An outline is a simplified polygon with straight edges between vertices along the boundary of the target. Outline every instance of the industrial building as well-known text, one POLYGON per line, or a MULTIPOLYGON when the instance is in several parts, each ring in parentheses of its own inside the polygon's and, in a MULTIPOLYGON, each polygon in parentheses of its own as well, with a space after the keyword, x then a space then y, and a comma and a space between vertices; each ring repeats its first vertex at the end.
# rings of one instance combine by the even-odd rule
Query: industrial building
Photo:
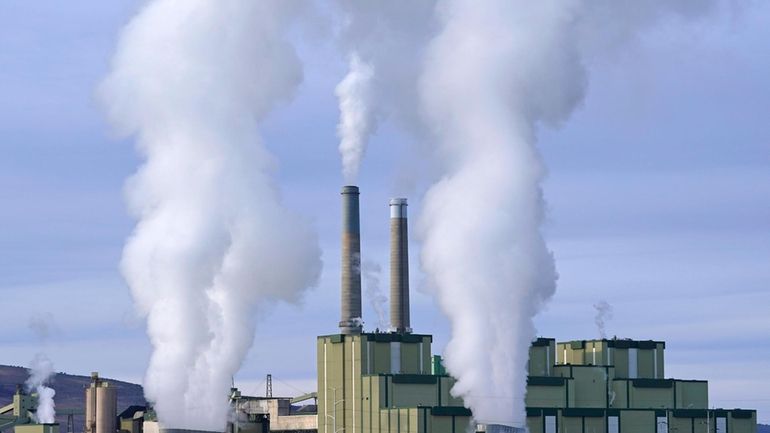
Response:
MULTIPOLYGON (((318 433, 352 432, 373 433, 464 433, 472 421, 471 411, 464 407, 463 401, 449 394, 455 380, 445 373, 440 357, 431 355, 431 335, 412 333, 409 312, 408 250, 406 199, 393 199, 390 203, 391 244, 391 333, 367 333, 362 331, 360 266, 359 189, 353 185, 342 189, 343 211, 341 285, 341 317, 338 334, 321 336, 317 338, 318 398, 318 433)), ((531 345, 526 399, 527 429, 535 433, 756 433, 756 411, 739 409, 709 409, 707 381, 665 379, 665 343, 661 341, 637 341, 624 339, 576 341, 558 343, 553 339, 539 338, 531 345)), ((517 431, 512 428, 478 425, 477 431, 517 431)))
MULTIPOLYGON (((411 433, 522 432, 521 428, 473 424, 472 414, 462 400, 451 395, 455 380, 446 373, 440 356, 432 354, 432 335, 413 333, 410 322, 407 200, 399 197, 390 201, 390 310, 391 329, 384 332, 364 332, 362 316, 359 188, 346 185, 342 190, 341 300, 338 333, 317 337, 317 392, 294 398, 273 397, 269 386, 265 397, 244 396, 232 387, 229 399, 233 413, 226 433, 411 433), (298 406, 308 399, 315 399, 315 404, 298 406)), ((665 342, 621 339, 608 339, 559 342, 549 338, 538 338, 530 346, 526 402, 527 430, 531 433, 756 433, 757 419, 755 410, 710 408, 707 381, 665 378, 665 342)), ((189 431, 160 428, 151 407, 131 406, 118 415, 116 389, 93 373, 90 386, 85 389, 85 433, 184 433, 189 431)), ((59 433, 59 425, 33 424, 36 396, 23 394, 19 389, 10 405, 0 408, 0 430, 15 426, 15 433, 59 433)))
POLYGON ((640 341, 624 339, 574 341, 557 343, 552 339, 540 338, 534 342, 530 350, 529 373, 526 402, 527 408, 527 423, 531 432, 555 433, 560 432, 653 432, 657 433, 678 432, 701 433, 755 433, 757 428, 756 411, 741 409, 709 409, 708 382, 701 380, 688 380, 665 378, 665 343, 661 341, 640 341))
MULTIPOLYGON (((117 400, 117 389, 111 386, 110 383, 99 378, 98 373, 92 373, 90 385, 84 391, 85 420, 84 433, 118 433, 117 400)), ((36 422, 35 414, 38 406, 38 397, 36 393, 25 393, 21 386, 18 386, 10 404, 0 408, 0 432, 13 427, 14 433, 60 433, 60 427, 58 423, 50 424, 40 424, 36 422)), ((69 432, 74 431, 73 415, 83 415, 83 410, 60 410, 59 413, 67 415, 69 420, 67 428, 69 432)))
POLYGON ((391 323, 393 333, 366 333, 362 331, 361 306, 359 191, 354 185, 342 188, 343 213, 341 279, 341 317, 338 334, 321 336, 317 340, 318 396, 318 432, 393 432, 464 433, 471 421, 471 412, 463 406, 462 401, 451 396, 449 391, 455 382, 450 376, 434 374, 431 365, 431 335, 412 334, 409 312, 408 239, 407 199, 392 199, 390 204, 391 248, 391 323))

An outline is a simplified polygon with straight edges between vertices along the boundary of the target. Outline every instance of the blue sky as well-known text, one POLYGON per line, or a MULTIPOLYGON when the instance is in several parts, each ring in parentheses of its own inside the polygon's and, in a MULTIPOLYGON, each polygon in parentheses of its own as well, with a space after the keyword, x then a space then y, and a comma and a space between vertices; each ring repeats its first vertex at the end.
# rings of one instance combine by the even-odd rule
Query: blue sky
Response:
MULTIPOLYGON (((746 7, 740 16, 715 16, 693 24, 665 23, 642 35, 633 47, 592 66, 588 97, 576 114, 557 130, 540 130, 540 145, 550 172, 544 188, 550 212, 545 230, 560 276, 557 295, 537 320, 539 334, 564 340, 596 337, 592 304, 604 299, 614 306, 614 318, 606 325, 611 336, 667 340, 667 376, 709 379, 712 406, 760 408, 759 421, 770 422, 770 315, 770 81, 770 4, 757 2, 746 7)), ((94 99, 94 88, 106 73, 118 31, 139 6, 139 1, 73 2, 7 0, 0 3, 0 293, 4 302, 4 331, 0 337, 0 363, 26 365, 39 350, 48 353, 59 370, 82 374, 98 369, 105 376, 140 381, 150 352, 142 321, 134 312, 129 292, 117 269, 123 243, 133 226, 122 199, 123 182, 140 163, 130 142, 114 138, 94 99), (48 324, 51 332, 43 339, 30 328, 30 322, 48 324)), ((253 348, 237 379, 247 393, 256 391, 264 374, 273 373, 277 390, 285 393, 312 390, 315 373, 315 335, 336 332, 338 296, 339 187, 342 183, 335 131, 337 112, 333 88, 345 73, 345 61, 331 44, 300 45, 306 77, 294 101, 274 111, 262 126, 264 138, 279 162, 278 176, 286 205, 309 217, 320 234, 325 268, 319 286, 308 293, 302 306, 277 305, 264 312, 253 348)), ((393 194, 409 194, 411 215, 418 213, 423 185, 410 183, 414 163, 407 158, 410 141, 386 122, 372 142, 360 176, 364 257, 387 268, 387 199, 393 194)), ((423 287, 416 244, 412 245, 413 326, 418 332, 435 333, 435 352, 440 352, 447 339, 448 325, 423 287)), ((365 319, 374 324, 374 312, 365 304, 365 319)))

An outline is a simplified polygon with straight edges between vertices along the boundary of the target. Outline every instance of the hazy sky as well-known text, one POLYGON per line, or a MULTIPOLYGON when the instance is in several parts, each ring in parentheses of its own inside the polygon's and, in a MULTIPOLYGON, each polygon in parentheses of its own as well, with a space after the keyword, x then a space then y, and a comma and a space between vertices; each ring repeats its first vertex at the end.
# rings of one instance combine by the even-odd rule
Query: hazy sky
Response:
MULTIPOLYGON (((592 304, 604 299, 614 307, 614 318, 606 324, 609 335, 667 341, 667 377, 709 380, 712 406, 758 408, 760 421, 770 422, 770 186, 770 4, 756 1, 737 14, 720 14, 688 25, 667 21, 643 35, 633 47, 592 67, 587 101, 571 120, 557 130, 540 130, 541 148, 550 171, 544 190, 549 209, 546 234, 560 273, 557 295, 537 321, 540 335, 566 340, 597 337, 592 304)), ((117 269, 123 243, 133 227, 121 195, 124 181, 140 164, 130 141, 115 140, 94 99, 94 89, 107 70, 118 32, 141 2, 125 0, 95 1, 5 0, 0 3, 0 289, 3 301, 4 331, 0 337, 0 364, 27 365, 37 351, 46 351, 60 370, 81 375, 96 370, 109 377, 141 381, 150 351, 142 320, 135 315, 129 293, 117 269)), ((345 73, 346 63, 332 43, 299 41, 299 51, 305 62, 305 79, 294 101, 275 111, 262 126, 267 143, 276 156, 285 204, 312 219, 323 246, 324 273, 301 307, 278 305, 264 312, 252 350, 236 380, 246 393, 264 392, 259 384, 266 373, 273 373, 278 391, 286 394, 315 389, 315 335, 335 333, 338 319, 339 191, 342 181, 335 131, 338 114, 333 89, 345 73)), ((382 266, 381 289, 387 293, 388 197, 408 195, 412 217, 418 213, 424 184, 412 181, 421 165, 410 157, 411 142, 387 122, 372 142, 360 176, 362 211, 362 255, 382 266)), ((435 335, 434 351, 440 353, 447 339, 448 326, 421 280, 416 239, 412 244, 413 329, 435 335)), ((372 308, 365 303, 365 320, 371 329, 377 324, 372 308)))

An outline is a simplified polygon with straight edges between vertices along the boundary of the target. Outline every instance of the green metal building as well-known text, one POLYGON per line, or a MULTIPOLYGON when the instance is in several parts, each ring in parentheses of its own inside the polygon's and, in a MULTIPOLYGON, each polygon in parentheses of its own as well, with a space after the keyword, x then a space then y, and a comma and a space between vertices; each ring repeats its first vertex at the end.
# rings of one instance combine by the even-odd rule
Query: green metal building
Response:
POLYGON ((347 432, 442 433, 465 433, 471 421, 471 412, 463 406, 462 400, 452 397, 449 392, 455 381, 445 374, 433 374, 431 350, 432 337, 428 335, 393 333, 363 333, 355 335, 338 334, 318 337, 317 343, 318 375, 318 433, 347 432))
MULTIPOLYGON (((472 425, 472 413, 461 400, 450 395, 455 380, 446 374, 439 358, 431 353, 432 336, 412 333, 409 312, 408 252, 406 198, 390 200, 391 244, 391 332, 364 333, 361 312, 359 189, 353 185, 342 188, 343 208, 341 274, 341 317, 338 334, 320 336, 317 340, 317 419, 318 433, 465 433, 469 431, 521 431, 511 428, 472 425)), ((527 426, 530 433, 756 433, 756 411, 737 409, 709 409, 707 381, 665 379, 665 342, 606 339, 558 343, 553 339, 539 338, 530 346, 526 403, 527 426)))
POLYGON ((665 343, 661 341, 640 341, 623 339, 575 341, 556 343, 554 339, 539 338, 530 347, 529 373, 526 402, 527 408, 527 423, 531 433, 565 433, 570 432, 593 433, 755 433, 757 428, 756 411, 741 409, 710 409, 708 401, 708 382, 703 380, 685 380, 665 378, 665 343))

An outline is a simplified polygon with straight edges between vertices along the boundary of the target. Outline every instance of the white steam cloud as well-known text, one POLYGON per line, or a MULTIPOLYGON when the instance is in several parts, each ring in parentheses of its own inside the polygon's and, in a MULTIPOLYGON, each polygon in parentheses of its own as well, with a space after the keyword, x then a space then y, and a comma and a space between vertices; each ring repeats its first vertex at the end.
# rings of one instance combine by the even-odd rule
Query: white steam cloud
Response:
POLYGON ((368 138, 376 127, 376 121, 371 106, 371 82, 373 78, 373 68, 361 60, 355 53, 350 56, 350 72, 336 88, 336 94, 339 100, 340 118, 338 129, 338 134, 341 139, 339 149, 342 158, 343 174, 348 182, 354 182, 359 170, 361 161, 365 153, 368 138))
POLYGON ((342 158, 343 173, 347 181, 354 182, 370 138, 374 134, 381 119, 392 118, 407 129, 420 136, 423 127, 419 114, 418 78, 427 42, 433 33, 433 12, 435 0, 409 1, 374 0, 370 1, 350 0, 336 0, 342 14, 342 23, 338 42, 349 58, 349 71, 336 88, 340 112, 338 131, 341 140, 339 148, 342 158))
POLYGON ((555 292, 557 272, 541 232, 545 209, 541 186, 546 171, 536 146, 539 128, 560 126, 583 101, 588 81, 588 64, 604 54, 621 49, 643 29, 670 15, 683 17, 700 16, 714 5, 710 0, 653 0, 645 2, 630 0, 447 0, 442 2, 338 1, 347 19, 342 33, 343 45, 373 66, 372 100, 364 103, 398 113, 402 124, 432 146, 440 178, 428 189, 417 228, 423 242, 421 261, 441 305, 451 322, 452 336, 445 353, 446 368, 458 380, 452 394, 462 397, 480 422, 525 427, 524 401, 528 347, 535 335, 533 319, 555 292), (419 22, 392 20, 399 8, 425 6, 430 9, 413 12, 419 22), (391 50, 396 43, 404 50, 391 50), (393 92, 398 87, 407 93, 393 92))
POLYGON ((606 301, 602 300, 595 304, 593 306, 596 311, 594 321, 596 325, 599 336, 601 339, 605 339, 607 337, 606 330, 606 321, 613 318, 613 309, 611 305, 606 301))
POLYGON ((52 361, 42 353, 38 353, 32 361, 28 370, 29 376, 25 383, 26 392, 35 392, 38 396, 37 408, 34 416, 36 423, 47 424, 55 423, 55 406, 54 401, 55 391, 50 387, 46 386, 51 378, 55 373, 52 361))
POLYGON ((153 402, 161 423, 168 427, 222 431, 227 420, 229 386, 253 341, 258 307, 274 300, 297 301, 305 288, 316 283, 320 270, 320 251, 317 240, 305 221, 283 207, 272 177, 274 162, 257 132, 260 120, 279 102, 290 99, 302 79, 302 66, 286 35, 306 4, 291 0, 151 0, 124 29, 110 73, 100 90, 111 120, 124 134, 136 136, 137 148, 147 160, 126 186, 130 209, 140 221, 125 247, 121 267, 139 310, 147 319, 147 331, 154 349, 145 379, 146 397, 153 402))

